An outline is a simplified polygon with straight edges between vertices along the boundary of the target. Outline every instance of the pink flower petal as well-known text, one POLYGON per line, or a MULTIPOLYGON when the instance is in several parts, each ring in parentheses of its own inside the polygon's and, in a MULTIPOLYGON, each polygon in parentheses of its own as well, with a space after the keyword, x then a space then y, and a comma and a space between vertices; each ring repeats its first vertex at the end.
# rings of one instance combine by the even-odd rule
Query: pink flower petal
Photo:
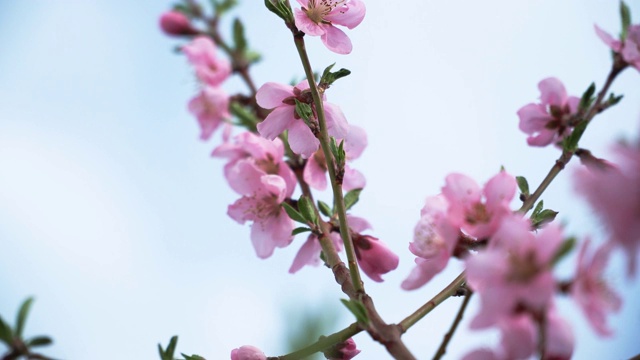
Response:
POLYGON ((288 137, 290 146, 293 152, 300 155, 305 158, 310 158, 319 146, 319 142, 307 125, 301 120, 294 120, 289 126, 289 135, 288 137))
POLYGON ((294 116, 294 106, 282 106, 274 109, 262 122, 257 125, 257 129, 260 135, 270 140, 273 140, 293 124, 297 122, 294 116))
POLYGON ((498 207, 507 207, 515 195, 517 184, 515 178, 505 171, 501 171, 488 181, 483 190, 486 199, 487 207, 491 210, 495 209, 498 207))
POLYGON ((364 2, 357 0, 349 0, 343 5, 335 8, 324 18, 332 23, 344 26, 350 29, 352 29, 359 25, 364 19, 366 12, 366 8, 364 2))
POLYGON ((353 160, 359 158, 366 147, 368 143, 367 137, 366 133, 364 129, 358 126, 350 125, 348 133, 345 139, 345 143, 344 148, 348 159, 353 160))
POLYGON ((565 88, 561 81, 556 78, 552 77, 540 81, 538 87, 541 92, 541 97, 540 97, 542 104, 547 105, 564 106, 567 99, 567 93, 565 88))
POLYGON ((305 181, 310 186, 315 189, 320 190, 325 190, 327 186, 327 182, 326 169, 318 164, 318 161, 316 160, 316 156, 310 156, 303 171, 303 177, 305 181))
POLYGON ((294 95, 293 90, 293 86, 272 82, 267 82, 259 88, 256 94, 256 100, 259 106, 266 109, 271 109, 285 105, 281 102, 285 99, 294 95))
POLYGON ((352 50, 352 45, 350 40, 346 34, 341 30, 333 26, 324 24, 322 26, 324 33, 320 38, 327 48, 332 51, 339 54, 349 54, 352 50))
POLYGON ((366 179, 363 174, 359 171, 352 168, 347 165, 345 167, 345 172, 342 186, 344 191, 350 191, 354 189, 363 189, 366 185, 366 179))
POLYGON ((288 272, 292 274, 300 270, 300 269, 306 265, 316 266, 320 264, 320 256, 322 249, 317 237, 314 235, 310 235, 305 243, 301 247, 296 255, 292 264, 288 272))
POLYGON ((594 28, 598 37, 608 46, 613 50, 616 52, 620 52, 621 48, 622 48, 622 44, 620 41, 616 40, 609 34, 602 30, 601 28, 594 24, 594 28))
POLYGON ((328 134, 336 138, 343 138, 347 136, 349 132, 349 126, 345 117, 339 106, 330 103, 324 102, 323 106, 325 111, 328 134))
POLYGON ((325 34, 326 27, 317 24, 308 17, 306 13, 299 9, 294 9, 294 21, 297 28, 302 31, 306 34, 313 36, 320 36, 325 34))

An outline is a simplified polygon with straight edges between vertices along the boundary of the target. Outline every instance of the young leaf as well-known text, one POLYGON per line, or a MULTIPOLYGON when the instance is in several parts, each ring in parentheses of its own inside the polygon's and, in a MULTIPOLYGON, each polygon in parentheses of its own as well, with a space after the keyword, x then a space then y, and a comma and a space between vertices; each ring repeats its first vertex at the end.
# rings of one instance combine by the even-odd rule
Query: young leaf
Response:
POLYGON ((215 1, 214 6, 215 12, 219 15, 220 15, 230 10, 238 4, 237 0, 224 0, 221 2, 215 1))
POLYGON ((300 197, 298 203, 298 207, 300 212, 307 222, 314 224, 317 224, 317 216, 314 210, 313 203, 304 195, 300 197))
POLYGON ((629 7, 628 7, 624 1, 620 1, 620 11, 621 21, 622 25, 621 40, 626 40, 628 33, 629 26, 631 25, 631 16, 629 7))
POLYGON ((318 208, 322 214, 328 217, 331 217, 333 212, 329 205, 322 201, 318 200, 317 202, 318 208))
POLYGON ((328 87, 334 83, 337 80, 343 77, 345 77, 351 74, 351 71, 343 68, 335 72, 331 72, 331 70, 335 64, 335 63, 326 68, 323 72, 319 82, 324 86, 328 87))
POLYGON ((612 93, 611 93, 607 102, 609 106, 613 106, 617 104, 621 101, 624 96, 625 95, 620 95, 616 96, 612 93))
POLYGON ((295 100, 295 110, 298 115, 304 120, 307 125, 309 125, 310 118, 313 116, 313 112, 310 105, 306 103, 301 102, 296 99, 295 100))
POLYGON ((574 152, 578 147, 578 143, 588 124, 588 122, 583 120, 576 125, 573 132, 569 136, 564 139, 563 144, 563 150, 574 152))
POLYGON ((579 110, 582 111, 586 111, 591 105, 594 99, 593 96, 596 90, 596 88, 595 83, 591 83, 591 84, 588 89, 584 92, 581 98, 579 105, 579 110))
POLYGON ((292 206, 285 202, 284 202, 280 205, 282 205, 289 216, 292 220, 305 224, 307 223, 307 222, 303 216, 295 209, 292 206))
POLYGON ((532 219, 532 225, 534 228, 538 228, 547 223, 552 222, 555 218, 557 216, 558 212, 549 209, 545 209, 540 212, 534 217, 532 219))
POLYGON ((237 102, 233 101, 235 102, 231 102, 229 109, 232 115, 234 115, 238 120, 240 124, 246 128, 251 131, 256 131, 256 126, 259 122, 259 121, 252 112, 249 111, 243 106, 237 102))
POLYGON ((32 297, 28 297, 22 304, 19 310, 16 321, 15 332, 15 336, 21 338, 31 306, 34 300, 32 297))
POLYGON ((9 325, 0 317, 0 341, 4 342, 8 347, 12 343, 13 337, 13 333, 9 325))
POLYGON ((540 212, 543 208, 543 200, 540 200, 534 209, 532 214, 531 217, 532 219, 536 217, 540 212))
POLYGON ((246 50, 247 46, 247 43, 244 32, 244 27, 240 19, 236 17, 233 24, 233 36, 236 50, 239 54, 243 54, 246 50))
POLYGON ((525 177, 521 176, 516 176, 516 180, 521 193, 527 196, 530 194, 529 190, 529 186, 527 181, 525 177))
POLYGON ((567 255, 569 254, 571 250, 575 247, 576 242, 576 238, 575 237, 571 237, 569 238, 564 240, 556 251, 551 261, 551 265, 555 265, 567 255))
POLYGON ((299 228, 295 228, 292 232, 293 237, 294 236, 301 233, 313 231, 309 228, 305 227, 297 227, 299 228))
POLYGON ((184 360, 207 360, 203 357, 198 355, 194 355, 196 354, 190 356, 183 353, 180 354, 184 357, 184 360))
POLYGON ((350 191, 346 194, 344 198, 346 210, 348 210, 352 207, 358 202, 360 194, 362 190, 363 189, 355 189, 350 191))
POLYGON ((356 318, 359 323, 366 325, 370 322, 365 308, 363 304, 359 301, 355 300, 351 300, 341 299, 341 301, 347 308, 356 318))
POLYGON ((38 336, 33 338, 32 338, 25 342, 25 343, 28 348, 42 346, 49 345, 53 343, 52 339, 50 337, 46 336, 38 336))
POLYGON ((161 359, 162 360, 174 360, 174 356, 175 350, 177 346, 178 337, 177 336, 173 336, 170 340, 170 341, 165 350, 164 351, 161 345, 162 344, 158 344, 159 351, 161 359))

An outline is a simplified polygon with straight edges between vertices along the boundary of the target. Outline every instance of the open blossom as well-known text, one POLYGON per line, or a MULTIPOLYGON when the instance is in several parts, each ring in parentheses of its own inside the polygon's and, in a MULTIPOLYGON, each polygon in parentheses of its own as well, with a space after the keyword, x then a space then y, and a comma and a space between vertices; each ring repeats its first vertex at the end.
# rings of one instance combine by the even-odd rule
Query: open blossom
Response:
POLYGON ((359 233, 371 228, 371 225, 364 219, 349 215, 348 219, 352 234, 352 239, 354 246, 358 263, 360 267, 368 277, 377 282, 383 282, 382 275, 396 269, 399 263, 399 257, 394 253, 379 239, 369 235, 362 235, 359 233))
POLYGON ((189 19, 183 13, 176 11, 169 11, 162 14, 159 22, 161 28, 165 34, 174 36, 193 35, 199 34, 197 30, 193 28, 189 19))
POLYGON ((489 247, 466 259, 467 279, 469 286, 479 295, 481 302, 481 309, 476 317, 472 320, 471 327, 477 329, 491 326, 521 307, 535 311, 541 311, 549 306, 555 289, 555 283, 551 270, 551 261, 563 239, 561 229, 553 224, 548 225, 535 236, 530 230, 531 226, 530 221, 515 214, 503 219, 500 227, 490 241, 489 247))
POLYGON ((197 78, 203 83, 210 86, 219 86, 231 73, 231 65, 227 60, 217 57, 217 48, 215 44, 209 37, 203 36, 198 36, 189 43, 183 46, 182 49, 188 60, 195 69, 197 78))
POLYGON ((616 166, 604 167, 600 169, 592 167, 582 167, 575 173, 574 180, 577 191, 584 196, 606 227, 609 233, 609 242, 623 248, 625 253, 628 257, 628 276, 633 276, 637 267, 637 260, 640 249, 640 202, 640 145, 633 146, 629 145, 625 146, 619 145, 613 149, 617 160, 616 166))
POLYGON ((595 26, 595 30, 598 36, 614 51, 621 54, 624 61, 639 70, 640 70, 640 24, 629 26, 626 39, 624 41, 616 40, 609 34, 605 32, 596 25, 595 26))
MULTIPOLYGON (((295 100, 305 103, 309 103, 311 96, 308 90, 308 84, 305 80, 296 86, 292 86, 270 82, 263 85, 256 94, 256 101, 262 108, 274 110, 261 122, 257 125, 257 129, 261 136, 272 140, 288 129, 288 139, 292 151, 306 158, 310 157, 319 148, 319 141, 309 127, 298 115, 295 110, 295 100)), ((344 138, 348 133, 349 126, 339 106, 323 101, 327 128, 329 135, 338 138, 344 138)))
MULTIPOLYGON (((319 190, 325 190, 327 186, 327 176, 326 178, 327 167, 326 160, 323 152, 320 148, 309 158, 303 171, 303 179, 313 188, 319 190)), ((365 130, 359 126, 350 125, 348 133, 344 140, 344 147, 347 161, 352 161, 358 158, 362 153, 367 145, 367 138, 365 130)), ((367 184, 363 174, 346 164, 343 182, 343 190, 348 191, 355 189, 362 189, 367 184)), ((340 139, 337 139, 337 143, 340 143, 340 139)))
POLYGON ((258 257, 265 258, 270 257, 276 247, 285 247, 290 244, 293 238, 291 233, 294 228, 293 222, 280 204, 285 200, 287 188, 285 181, 278 175, 265 175, 248 162, 242 161, 234 169, 239 172, 239 176, 235 176, 236 186, 244 196, 228 207, 228 215, 241 224, 247 221, 253 221, 251 228, 251 240, 258 257))
POLYGON ((572 283, 570 289, 572 296, 579 305, 589 321, 599 335, 604 336, 608 336, 612 335, 612 331, 607 325, 606 317, 608 312, 617 312, 620 308, 622 303, 620 297, 608 285, 603 278, 603 273, 608 262, 610 250, 610 246, 606 245, 597 249, 594 254, 589 254, 588 250, 590 243, 588 240, 584 242, 579 254, 575 278, 572 283))
MULTIPOLYGON (((296 255, 292 264, 289 270, 291 274, 295 273, 306 265, 317 266, 321 263, 320 257, 322 250, 318 237, 314 234, 310 234, 305 242, 301 247, 296 255)), ((343 244, 342 240, 338 232, 330 232, 330 238, 334 245, 335 249, 339 252, 342 250, 343 244)))
POLYGON ((517 113, 520 119, 519 126, 520 130, 529 135, 527 139, 528 144, 532 146, 545 146, 561 140, 571 133, 571 129, 568 125, 569 117, 577 112, 580 100, 579 98, 572 96, 568 96, 564 85, 556 78, 551 77, 543 80, 537 85, 541 93, 540 104, 530 103, 521 108, 517 113))
POLYGON ((248 162, 264 175, 277 175, 281 177, 287 185, 286 197, 291 197, 296 186, 297 182, 295 175, 284 159, 284 145, 281 140, 277 138, 272 141, 263 138, 250 132, 244 132, 234 137, 233 142, 225 142, 214 149, 211 156, 215 157, 226 158, 228 161, 224 168, 225 176, 230 186, 237 192, 242 194, 242 190, 235 187, 242 182, 236 182, 236 176, 245 176, 235 169, 239 162, 244 161, 248 162))
POLYGON ((366 11, 364 3, 359 0, 297 0, 303 9, 296 9, 294 14, 296 27, 301 30, 306 34, 313 36, 321 36, 322 41, 328 49, 336 53, 343 54, 347 54, 351 52, 352 48, 351 42, 347 35, 341 30, 335 27, 334 24, 344 26, 350 29, 354 28, 360 24, 364 18, 366 11))
POLYGON ((266 360, 267 358, 265 354, 259 349, 250 345, 246 345, 239 348, 232 350, 231 355, 231 360, 266 360))
POLYGON ((200 139, 205 140, 209 139, 214 132, 224 123, 225 119, 230 118, 229 107, 229 96, 220 88, 208 86, 204 86, 200 93, 191 100, 188 105, 189 111, 197 118, 201 131, 200 139))
POLYGON ((458 228, 449 223, 446 212, 449 205, 446 199, 441 195, 427 198, 426 203, 422 211, 422 215, 417 225, 415 226, 413 242, 409 244, 409 249, 413 254, 417 256, 415 260, 416 266, 412 271, 408 278, 403 281, 401 287, 406 290, 411 290, 416 289, 424 285, 445 268, 454 251, 458 238, 459 231, 458 228))
POLYGON ((505 171, 501 171, 487 182, 482 189, 473 179, 465 175, 455 173, 447 176, 445 185, 442 189, 442 193, 448 202, 447 216, 452 224, 459 227, 468 234, 479 239, 490 237, 500 225, 502 218, 511 213, 509 205, 515 194, 517 184, 515 178, 505 171))

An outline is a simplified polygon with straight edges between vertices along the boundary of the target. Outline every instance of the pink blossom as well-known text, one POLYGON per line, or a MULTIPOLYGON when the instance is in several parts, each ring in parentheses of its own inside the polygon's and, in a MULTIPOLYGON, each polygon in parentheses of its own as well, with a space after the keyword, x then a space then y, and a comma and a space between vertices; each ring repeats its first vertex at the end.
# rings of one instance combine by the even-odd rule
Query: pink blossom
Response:
POLYGON ((183 13, 176 11, 169 11, 162 14, 159 22, 161 28, 165 34, 175 36, 182 36, 195 35, 199 33, 191 24, 190 20, 183 13))
POLYGON ((458 240, 459 229, 448 222, 446 212, 449 205, 446 199, 441 195, 427 198, 426 203, 422 211, 422 215, 417 225, 415 226, 413 242, 409 246, 409 250, 418 257, 415 260, 417 266, 412 271, 408 278, 404 280, 401 286, 406 290, 411 290, 416 289, 424 285, 445 268, 449 260, 452 255, 458 240))
MULTIPOLYGON (((291 274, 295 273, 306 265, 317 266, 321 263, 320 257, 322 250, 318 237, 312 233, 307 239, 307 240, 301 247, 296 255, 292 264, 289 270, 291 274)), ((343 243, 339 233, 335 232, 331 232, 330 237, 337 252, 342 251, 343 243)))
POLYGON ((569 119, 571 115, 576 113, 579 105, 580 99, 576 97, 567 95, 564 85, 556 78, 551 77, 543 80, 538 85, 541 95, 539 104, 531 103, 524 106, 517 113, 520 119, 519 126, 520 130, 530 135, 527 139, 528 144, 532 146, 545 146, 554 142, 558 142, 571 133, 571 130, 568 124, 569 119))
POLYGON ((618 312, 622 303, 620 298, 606 282, 603 278, 603 274, 608 261, 610 250, 610 246, 606 245, 597 249, 594 254, 588 254, 588 248, 591 241, 585 240, 579 254, 575 278, 571 285, 571 294, 574 299, 580 306, 589 321, 599 335, 604 336, 609 336, 613 334, 612 330, 608 327, 606 317, 608 312, 618 312))
POLYGON ((241 224, 247 221, 253 221, 251 229, 251 239, 258 258, 266 258, 271 256, 275 248, 288 246, 294 237, 290 234, 294 228, 293 222, 288 216, 281 204, 285 199, 287 188, 285 181, 278 175, 265 175, 248 161, 241 161, 233 169, 239 173, 234 178, 236 182, 236 189, 242 193, 243 197, 228 207, 228 215, 241 224))
POLYGON ((634 146, 620 146, 614 147, 614 153, 619 163, 615 166, 605 167, 601 169, 584 167, 575 172, 574 181, 577 191, 584 196, 609 231, 609 241, 613 244, 621 246, 628 257, 628 276, 633 276, 636 270, 637 258, 640 251, 640 202, 640 145, 634 146))
POLYGON ((234 142, 226 142, 214 149, 211 156, 225 158, 229 161, 224 168, 225 175, 231 187, 237 192, 242 194, 241 190, 236 188, 238 183, 234 176, 238 175, 244 176, 234 169, 241 160, 245 160, 249 162, 263 175, 271 174, 280 176, 284 180, 287 185, 286 197, 291 197, 296 186, 297 182, 295 175, 284 159, 284 146, 281 140, 277 138, 272 141, 265 139, 250 132, 245 132, 234 137, 234 142))
POLYGON ((226 119, 230 118, 229 107, 229 97, 222 89, 215 87, 205 86, 198 95, 195 96, 188 104, 189 111, 196 117, 200 126, 201 132, 200 138, 207 141, 215 131, 226 119))
MULTIPOLYGON (((313 188, 319 190, 325 190, 327 186, 327 180, 326 176, 327 168, 326 160, 323 152, 320 148, 309 158, 303 171, 303 179, 313 188)), ((350 125, 348 133, 344 140, 344 147, 347 161, 349 162, 358 158, 362 153, 367 145, 367 138, 365 130, 358 126, 350 125)), ((347 191, 364 188, 366 184, 366 179, 362 173, 346 164, 343 182, 343 190, 347 191)), ((340 143, 340 138, 336 141, 340 143)))
POLYGON ((397 268, 399 261, 399 257, 395 254, 379 239, 369 235, 362 235, 359 233, 371 228, 370 224, 364 219, 353 216, 349 216, 348 218, 352 239, 355 249, 357 260, 361 268, 369 278, 377 282, 382 282, 383 280, 381 276, 397 268))
POLYGON ((311 36, 321 36, 322 41, 328 49, 336 53, 343 54, 347 54, 351 52, 352 48, 351 42, 347 35, 341 30, 335 27, 334 24, 344 26, 350 29, 354 28, 360 24, 364 18, 366 11, 364 3, 359 0, 297 0, 303 9, 296 9, 294 14, 296 27, 305 33, 311 36))
POLYGON ((499 226, 503 217, 510 214, 509 204, 515 195, 516 186, 514 177, 503 170, 487 182, 482 190, 473 179, 465 175, 453 173, 447 176, 445 185, 442 189, 442 193, 448 202, 447 216, 452 224, 459 227, 468 234, 479 239, 490 237, 499 226))
POLYGON ((345 341, 337 344, 332 347, 328 350, 324 352, 325 357, 330 360, 348 360, 352 359, 361 352, 357 347, 355 342, 352 337, 345 341))
POLYGON ((246 345, 239 348, 233 349, 231 353, 231 360, 266 360, 267 358, 265 354, 259 349, 253 346, 246 345))
POLYGON ((188 44, 183 46, 182 49, 188 60, 195 69, 197 78, 206 85, 217 86, 221 84, 231 73, 231 66, 228 61, 217 57, 216 53, 217 49, 215 44, 209 37, 203 36, 197 36, 188 44))
POLYGON ((609 46, 613 51, 621 54, 624 61, 639 70, 640 70, 640 24, 629 26, 626 39, 624 41, 616 40, 609 34, 605 32, 596 25, 595 26, 595 30, 597 34, 605 44, 609 46))
MULTIPOLYGON (((269 82, 263 85, 256 94, 256 100, 259 106, 273 110, 262 122, 257 125, 258 132, 265 138, 272 140, 288 129, 288 138, 292 151, 306 158, 310 157, 319 147, 319 142, 310 128, 298 115, 295 110, 295 100, 305 103, 309 103, 311 98, 308 88, 308 84, 306 80, 293 87, 292 86, 269 82)), ((323 101, 327 128, 329 135, 338 138, 344 138, 348 132, 348 124, 339 106, 323 101)), ((313 117, 312 122, 318 122, 313 117)))
POLYGON ((561 229, 553 224, 548 225, 536 236, 530 232, 530 221, 515 214, 503 219, 502 224, 490 241, 490 246, 474 256, 467 257, 466 262, 468 284, 479 294, 482 308, 471 324, 472 328, 483 328, 496 324, 501 319, 521 307, 535 311, 541 311, 549 306, 555 287, 555 283, 551 270, 551 261, 563 239, 561 229))

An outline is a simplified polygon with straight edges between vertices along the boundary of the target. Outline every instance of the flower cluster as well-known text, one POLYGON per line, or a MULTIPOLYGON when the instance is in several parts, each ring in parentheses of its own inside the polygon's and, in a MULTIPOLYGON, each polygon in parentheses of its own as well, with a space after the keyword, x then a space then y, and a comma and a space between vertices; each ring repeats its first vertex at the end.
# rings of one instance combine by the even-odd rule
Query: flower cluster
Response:
POLYGON ((620 54, 625 62, 640 71, 640 24, 630 25, 627 30, 627 37, 619 40, 614 39, 612 36, 604 31, 595 24, 595 30, 600 39, 615 52, 620 54))

